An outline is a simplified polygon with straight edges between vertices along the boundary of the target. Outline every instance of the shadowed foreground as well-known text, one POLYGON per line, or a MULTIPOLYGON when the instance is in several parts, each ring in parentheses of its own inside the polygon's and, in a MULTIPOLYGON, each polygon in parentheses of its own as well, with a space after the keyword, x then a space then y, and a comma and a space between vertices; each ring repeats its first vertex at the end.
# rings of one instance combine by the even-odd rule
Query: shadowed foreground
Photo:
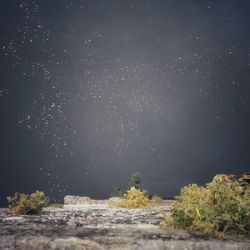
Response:
POLYGON ((116 209, 107 207, 106 202, 94 202, 87 204, 79 204, 65 205, 63 209, 55 208, 46 208, 41 215, 23 216, 14 217, 10 214, 8 209, 0 209, 0 249, 21 249, 25 250, 34 249, 85 249, 89 250, 110 249, 148 249, 148 250, 161 249, 250 249, 250 239, 237 237, 239 238, 216 239, 199 233, 189 233, 181 231, 165 231, 160 229, 161 215, 170 211, 172 201, 164 201, 161 205, 153 209, 116 209))

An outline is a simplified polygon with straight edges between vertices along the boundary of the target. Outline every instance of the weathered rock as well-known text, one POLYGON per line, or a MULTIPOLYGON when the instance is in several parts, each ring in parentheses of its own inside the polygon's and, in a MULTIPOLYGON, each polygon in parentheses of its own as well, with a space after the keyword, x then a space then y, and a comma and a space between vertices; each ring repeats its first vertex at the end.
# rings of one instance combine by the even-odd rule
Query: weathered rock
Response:
POLYGON ((109 197, 109 202, 117 202, 121 201, 121 198, 119 197, 111 197, 110 199, 109 197))
POLYGON ((221 240, 213 238, 203 234, 194 233, 190 233, 182 231, 166 231, 159 228, 161 221, 161 214, 170 212, 172 201, 166 201, 159 206, 151 209, 120 209, 110 208, 104 205, 106 203, 95 205, 72 205, 75 209, 46 208, 41 215, 29 215, 13 217, 9 214, 7 209, 0 209, 0 249, 36 250, 49 249, 77 250, 88 249, 134 250, 144 249, 148 250, 167 249, 176 249, 180 250, 185 249, 189 250, 208 249, 215 249, 250 250, 250 238, 230 238, 221 240))
POLYGON ((35 249, 49 249, 58 250, 56 249, 65 250, 72 250, 76 249, 83 250, 103 250, 104 248, 97 243, 93 241, 81 239, 75 237, 63 238, 58 238, 54 239, 46 237, 40 236, 36 237, 29 237, 21 239, 17 242, 16 249, 22 250, 35 249))
POLYGON ((64 197, 64 204, 67 205, 90 205, 91 203, 91 199, 88 197, 72 196, 68 195, 64 197))
POLYGON ((16 223, 24 222, 25 220, 23 216, 9 216, 11 217, 6 217, 2 219, 4 221, 2 222, 14 221, 16 223))

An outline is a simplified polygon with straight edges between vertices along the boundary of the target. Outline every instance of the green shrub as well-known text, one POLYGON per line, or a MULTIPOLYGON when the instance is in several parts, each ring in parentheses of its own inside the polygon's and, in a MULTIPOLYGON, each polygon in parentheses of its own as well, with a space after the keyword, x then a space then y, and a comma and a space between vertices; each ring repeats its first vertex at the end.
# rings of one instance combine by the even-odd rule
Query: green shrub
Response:
MULTIPOLYGON (((128 190, 132 187, 136 187, 134 188, 139 189, 140 184, 141 184, 140 178, 140 174, 138 171, 133 173, 132 172, 129 183, 128 184, 128 188, 126 189, 122 189, 118 187, 116 187, 112 190, 115 192, 121 197, 122 197, 126 194, 127 190, 128 190)), ((144 191, 146 191, 145 189, 144 191)))
POLYGON ((46 198, 43 192, 36 191, 36 192, 29 195, 21 193, 17 193, 12 197, 7 197, 7 199, 9 203, 9 207, 12 212, 14 215, 31 214, 36 214, 41 212, 43 207, 45 207, 49 205, 49 201, 47 197, 46 198))
POLYGON ((174 204, 170 215, 166 216, 163 224, 163 228, 169 229, 182 229, 198 231, 218 236, 224 236, 225 234, 246 233, 250 231, 250 185, 242 179, 235 179, 233 176, 221 175, 214 176, 214 180, 205 187, 199 187, 195 184, 192 184, 181 189, 180 195, 176 197, 177 203, 174 204))
POLYGON ((140 174, 139 172, 135 172, 131 174, 131 176, 128 186, 129 184, 129 189, 131 189, 132 187, 136 187, 134 188, 139 189, 140 184, 141 184, 140 178, 140 174))

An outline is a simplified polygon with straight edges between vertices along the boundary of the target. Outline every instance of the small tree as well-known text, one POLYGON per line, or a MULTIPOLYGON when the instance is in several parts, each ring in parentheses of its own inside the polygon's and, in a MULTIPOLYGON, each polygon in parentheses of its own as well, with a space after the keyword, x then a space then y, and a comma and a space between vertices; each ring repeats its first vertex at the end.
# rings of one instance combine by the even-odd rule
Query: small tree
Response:
MULTIPOLYGON (((137 189, 139 189, 140 184, 141 184, 140 178, 140 174, 138 171, 133 173, 132 172, 129 183, 128 184, 128 188, 126 189, 125 190, 118 187, 113 188, 114 192, 117 192, 119 196, 124 196, 126 194, 127 190, 129 190, 133 187, 137 189)), ((146 190, 142 190, 145 192, 146 194, 146 190)))
POLYGON ((129 183, 129 189, 131 189, 133 187, 137 189, 139 189, 139 185, 141 184, 140 177, 140 173, 138 171, 133 173, 132 172, 131 177, 129 183))

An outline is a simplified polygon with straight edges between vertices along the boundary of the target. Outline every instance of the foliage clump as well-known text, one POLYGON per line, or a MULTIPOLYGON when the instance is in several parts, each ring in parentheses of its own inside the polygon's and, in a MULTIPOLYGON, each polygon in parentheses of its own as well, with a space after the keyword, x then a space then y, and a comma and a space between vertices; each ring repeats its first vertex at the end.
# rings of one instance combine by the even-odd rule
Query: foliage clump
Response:
POLYGON ((139 189, 140 187, 141 182, 140 178, 140 174, 138 171, 131 174, 130 180, 128 184, 128 188, 126 189, 125 190, 118 187, 116 187, 115 186, 114 191, 117 192, 120 197, 122 197, 126 194, 127 190, 131 189, 132 187, 136 187, 134 188, 139 189))
POLYGON ((146 193, 141 190, 134 187, 131 187, 124 195, 120 201, 116 204, 116 207, 125 208, 131 208, 129 209, 138 208, 148 208, 151 206, 151 202, 146 193))
POLYGON ((37 214, 41 212, 43 208, 48 206, 49 205, 49 201, 48 199, 43 192, 42 192, 37 191, 29 195, 22 193, 17 193, 12 197, 7 197, 8 203, 9 201, 9 207, 11 211, 14 215, 33 214, 37 214))
POLYGON ((132 172, 130 180, 128 186, 129 184, 129 189, 133 188, 131 187, 136 187, 134 188, 139 189, 140 187, 141 182, 140 178, 140 174, 138 171, 133 173, 132 172))
POLYGON ((235 179, 234 177, 221 174, 214 177, 213 181, 204 187, 198 187, 195 183, 182 188, 179 196, 175 197, 177 201, 172 208, 171 215, 166 216, 163 224, 161 225, 166 229, 182 229, 196 231, 202 231, 202 232, 221 237, 227 234, 246 233, 250 231, 250 185, 243 179, 235 179))
POLYGON ((140 174, 139 172, 135 172, 131 174, 130 181, 129 181, 127 190, 128 191, 118 188, 113 189, 118 192, 119 196, 121 197, 119 201, 110 201, 109 204, 110 207, 129 208, 133 209, 134 208, 149 208, 158 204, 162 201, 162 198, 158 195, 154 195, 150 198, 147 194, 147 190, 140 188, 141 182, 140 178, 140 174))

